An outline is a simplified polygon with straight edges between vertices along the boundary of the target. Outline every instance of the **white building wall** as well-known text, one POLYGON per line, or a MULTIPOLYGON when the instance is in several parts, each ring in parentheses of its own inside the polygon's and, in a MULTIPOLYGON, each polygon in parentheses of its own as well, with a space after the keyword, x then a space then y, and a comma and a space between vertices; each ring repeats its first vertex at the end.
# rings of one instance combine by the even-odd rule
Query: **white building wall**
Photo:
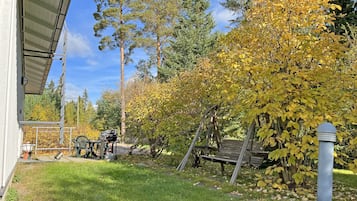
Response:
POLYGON ((22 120, 23 112, 23 108, 24 90, 21 84, 22 70, 22 46, 20 28, 19 9, 17 0, 1 0, 0 3, 0 70, 0 199, 5 188, 11 177, 16 165, 17 160, 19 156, 22 137, 22 131, 18 120, 22 120))

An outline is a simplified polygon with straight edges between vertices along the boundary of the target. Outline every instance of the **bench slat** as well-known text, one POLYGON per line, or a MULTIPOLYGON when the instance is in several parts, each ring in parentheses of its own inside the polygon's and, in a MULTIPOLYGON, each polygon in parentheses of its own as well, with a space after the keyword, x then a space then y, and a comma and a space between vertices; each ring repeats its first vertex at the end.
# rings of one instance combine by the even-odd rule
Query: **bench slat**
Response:
MULTIPOLYGON (((243 145, 243 141, 236 140, 232 139, 224 139, 222 142, 221 147, 216 154, 217 155, 201 155, 200 158, 214 162, 228 163, 232 164, 236 164, 240 154, 243 145)), ((260 155, 267 155, 269 152, 264 151, 264 149, 262 145, 254 141, 253 140, 253 144, 249 147, 245 153, 245 155, 243 158, 243 163, 248 163, 248 162, 255 167, 259 167, 262 163, 264 159, 265 158, 260 155)))
MULTIPOLYGON (((212 156, 207 156, 203 155, 202 157, 201 155, 201 158, 212 161, 213 162, 224 162, 232 164, 236 164, 237 160, 238 159, 223 158, 212 156)), ((245 163, 248 161, 244 161, 245 163)))

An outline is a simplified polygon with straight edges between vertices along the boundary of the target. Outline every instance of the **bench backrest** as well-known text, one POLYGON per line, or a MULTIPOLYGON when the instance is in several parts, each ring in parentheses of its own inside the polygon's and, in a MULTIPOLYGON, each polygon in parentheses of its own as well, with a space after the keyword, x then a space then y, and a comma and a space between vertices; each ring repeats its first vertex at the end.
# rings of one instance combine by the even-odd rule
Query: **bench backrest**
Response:
MULTIPOLYGON (((216 157, 237 160, 240 154, 241 150, 243 146, 244 141, 237 140, 233 139, 223 139, 222 141, 220 150, 217 152, 216 157)), ((261 151, 264 149, 261 145, 261 144, 255 141, 254 140, 252 145, 250 140, 247 148, 247 152, 246 152, 244 157, 243 160, 248 160, 250 151, 261 151)))
MULTIPOLYGON (((263 144, 256 141, 253 141, 252 146, 251 148, 251 144, 248 145, 248 150, 255 151, 264 151, 264 146, 262 145, 263 144)), ((248 142, 250 143, 252 142, 248 142)))
POLYGON ((220 150, 217 152, 216 157, 237 160, 241 151, 241 149, 243 145, 243 141, 236 140, 232 139, 223 139, 221 145, 220 150))

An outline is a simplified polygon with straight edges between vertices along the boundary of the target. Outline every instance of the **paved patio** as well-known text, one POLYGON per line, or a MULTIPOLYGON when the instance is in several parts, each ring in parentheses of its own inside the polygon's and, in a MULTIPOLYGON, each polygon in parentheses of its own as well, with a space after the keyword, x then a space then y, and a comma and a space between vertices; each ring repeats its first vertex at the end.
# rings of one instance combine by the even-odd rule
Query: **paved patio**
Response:
MULTIPOLYGON (((57 160, 58 159, 55 159, 56 154, 51 154, 53 155, 39 155, 28 160, 23 160, 25 159, 21 158, 17 161, 25 163, 48 162, 74 162, 103 161, 90 158, 78 158, 73 156, 73 154, 65 154, 57 160)), ((134 148, 132 151, 130 148, 133 144, 121 144, 119 143, 115 145, 114 150, 114 155, 126 155, 130 153, 131 150, 131 154, 147 154, 147 150, 142 149, 138 148, 134 148)))

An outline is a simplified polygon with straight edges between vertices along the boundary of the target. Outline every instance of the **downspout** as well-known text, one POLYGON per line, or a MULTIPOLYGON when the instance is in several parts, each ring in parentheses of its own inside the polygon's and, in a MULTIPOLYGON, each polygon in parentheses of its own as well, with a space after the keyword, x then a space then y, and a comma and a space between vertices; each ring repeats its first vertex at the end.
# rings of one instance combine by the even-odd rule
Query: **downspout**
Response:
MULTIPOLYGON (((12 1, 11 0, 12 4, 10 12, 10 35, 9 33, 10 38, 9 43, 8 64, 7 83, 6 92, 6 96, 5 109, 6 107, 5 114, 5 118, 4 133, 3 140, 4 144, 3 149, 3 153, 2 174, 2 180, 1 187, 4 187, 7 179, 6 176, 7 146, 7 134, 9 130, 9 118, 10 108, 9 110, 10 96, 11 84, 12 68, 11 68, 13 64, 12 59, 13 52, 13 48, 12 44, 13 40, 11 40, 14 35, 13 31, 14 11, 16 4, 17 1, 12 1)), ((17 36, 16 33, 15 36, 17 36)))

